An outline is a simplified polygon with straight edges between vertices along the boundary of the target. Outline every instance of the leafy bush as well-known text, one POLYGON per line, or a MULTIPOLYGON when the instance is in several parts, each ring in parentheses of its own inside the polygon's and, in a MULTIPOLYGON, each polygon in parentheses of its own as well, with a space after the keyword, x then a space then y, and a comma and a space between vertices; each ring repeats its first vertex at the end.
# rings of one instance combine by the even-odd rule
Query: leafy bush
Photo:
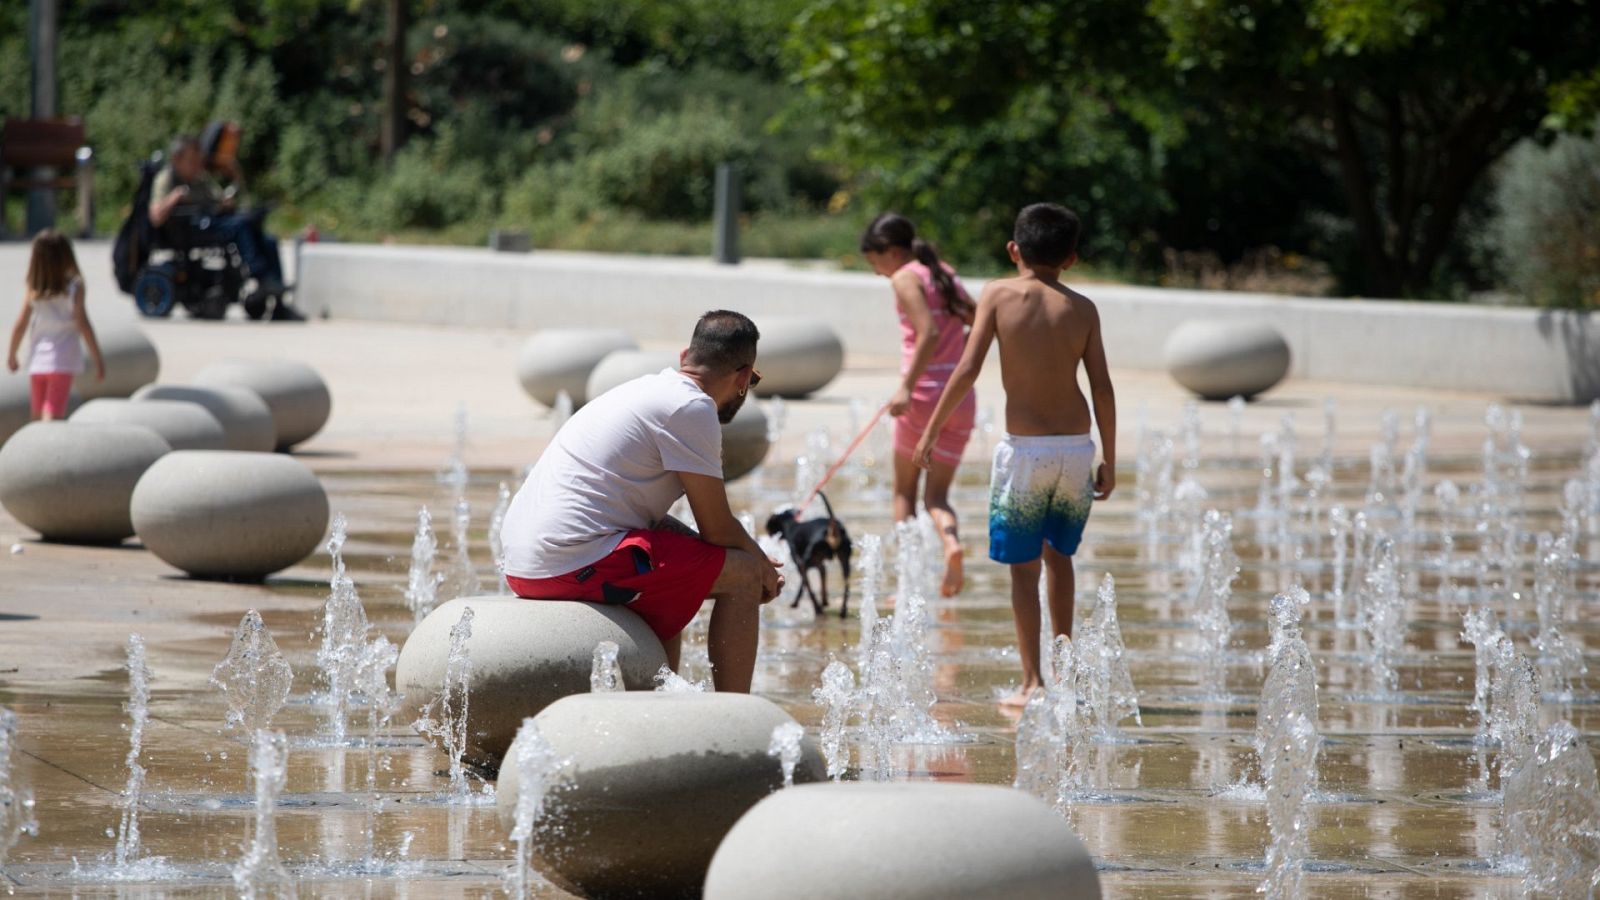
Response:
POLYGON ((1500 214, 1493 228, 1500 261, 1515 286, 1534 304, 1566 307, 1600 307, 1600 138, 1563 136, 1546 148, 1525 140, 1508 157, 1503 166, 1496 197, 1500 214))

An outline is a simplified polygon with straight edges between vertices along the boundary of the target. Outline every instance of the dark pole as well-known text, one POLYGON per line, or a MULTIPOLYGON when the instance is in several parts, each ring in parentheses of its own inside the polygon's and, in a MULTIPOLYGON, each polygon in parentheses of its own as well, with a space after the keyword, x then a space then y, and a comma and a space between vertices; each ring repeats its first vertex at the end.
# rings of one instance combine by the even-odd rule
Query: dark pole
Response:
POLYGON ((406 49, 406 35, 409 28, 409 15, 408 0, 387 0, 387 13, 384 82, 384 105, 380 139, 381 153, 385 162, 391 161, 405 141, 407 128, 406 111, 407 77, 409 73, 406 49))
MULTIPOLYGON (((31 116, 36 119, 55 118, 58 114, 57 68, 58 0, 30 0, 31 77, 32 81, 31 116)), ((32 235, 55 224, 56 208, 54 191, 48 188, 33 188, 28 191, 25 228, 27 234, 32 235)), ((54 173, 46 168, 32 172, 34 177, 42 179, 53 177, 54 173)))
POLYGON ((713 251, 714 261, 720 264, 734 265, 740 262, 738 217, 741 205, 740 186, 737 167, 732 164, 718 164, 715 175, 714 216, 714 244, 713 251))

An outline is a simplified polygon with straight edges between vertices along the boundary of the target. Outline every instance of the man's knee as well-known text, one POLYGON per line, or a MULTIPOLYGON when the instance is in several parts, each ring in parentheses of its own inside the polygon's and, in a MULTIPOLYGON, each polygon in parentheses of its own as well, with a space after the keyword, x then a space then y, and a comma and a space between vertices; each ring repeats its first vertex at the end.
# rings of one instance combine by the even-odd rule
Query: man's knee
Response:
POLYGON ((719 599, 760 600, 762 576, 761 566, 771 566, 763 559, 741 549, 728 549, 725 555, 722 570, 712 588, 712 596, 719 599))

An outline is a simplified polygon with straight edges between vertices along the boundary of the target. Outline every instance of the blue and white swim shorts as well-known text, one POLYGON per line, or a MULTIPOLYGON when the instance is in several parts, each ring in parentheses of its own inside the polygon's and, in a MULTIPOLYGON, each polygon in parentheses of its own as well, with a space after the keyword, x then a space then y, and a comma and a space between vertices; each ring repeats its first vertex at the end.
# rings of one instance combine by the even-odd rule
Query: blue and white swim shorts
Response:
POLYGON ((993 458, 990 506, 990 559, 1003 564, 1020 564, 1040 559, 1044 542, 1065 556, 1076 553, 1093 504, 1095 447, 1090 435, 1015 436, 1007 434, 996 447, 993 458))

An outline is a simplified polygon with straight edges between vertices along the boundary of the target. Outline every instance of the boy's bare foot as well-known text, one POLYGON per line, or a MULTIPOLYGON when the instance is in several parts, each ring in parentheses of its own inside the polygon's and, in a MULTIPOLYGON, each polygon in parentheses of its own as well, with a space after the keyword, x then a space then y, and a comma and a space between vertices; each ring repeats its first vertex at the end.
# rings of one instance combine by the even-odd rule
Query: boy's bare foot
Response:
POLYGON ((1042 688, 1041 684, 1036 683, 1031 685, 1025 684, 1013 693, 999 700, 999 707, 1006 708, 1019 709, 1025 707, 1035 692, 1042 688))
POLYGON ((947 544, 945 551, 945 563, 946 567, 941 589, 941 595, 947 598, 952 597, 960 591, 964 584, 964 554, 959 544, 947 544))

